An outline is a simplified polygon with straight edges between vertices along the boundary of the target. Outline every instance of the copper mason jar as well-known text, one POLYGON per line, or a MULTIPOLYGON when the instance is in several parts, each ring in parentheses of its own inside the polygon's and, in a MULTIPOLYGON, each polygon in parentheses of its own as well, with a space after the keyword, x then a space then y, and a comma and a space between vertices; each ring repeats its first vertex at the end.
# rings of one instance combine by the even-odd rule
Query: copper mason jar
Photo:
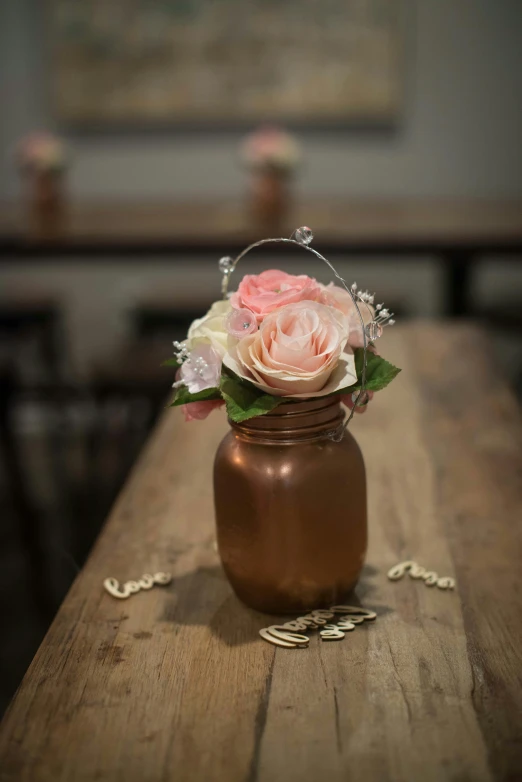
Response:
POLYGON ((365 467, 360 449, 348 429, 339 443, 328 436, 344 421, 338 396, 294 403, 285 403, 270 413, 239 424, 230 422, 232 429, 222 441, 216 455, 214 470, 215 505, 219 551, 226 574, 238 597, 249 606, 267 613, 295 613, 338 603, 355 586, 363 565, 367 546, 367 512, 365 467))

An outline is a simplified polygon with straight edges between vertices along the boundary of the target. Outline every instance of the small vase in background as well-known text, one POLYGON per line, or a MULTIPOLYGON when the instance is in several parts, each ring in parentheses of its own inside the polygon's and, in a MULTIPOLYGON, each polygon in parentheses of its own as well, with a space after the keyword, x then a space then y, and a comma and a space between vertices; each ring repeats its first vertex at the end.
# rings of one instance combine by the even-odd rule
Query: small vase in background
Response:
POLYGON ((291 196, 289 178, 286 174, 275 170, 262 170, 252 173, 251 190, 251 206, 254 219, 257 225, 272 229, 277 229, 285 222, 289 212, 291 196))
POLYGON ((264 127, 246 137, 241 149, 241 159, 250 172, 250 211, 256 226, 265 230, 274 231, 284 225, 287 219, 291 204, 292 179, 300 158, 300 151, 297 142, 290 134, 273 127, 264 127))
POLYGON ((23 177, 24 193, 28 223, 30 233, 46 238, 51 238, 59 234, 64 229, 65 211, 65 201, 64 174, 66 163, 66 156, 63 143, 57 138, 47 133, 34 133, 20 141, 17 153, 18 164, 23 177))
POLYGON ((29 174, 27 183, 28 189, 29 215, 31 230, 41 235, 50 237, 59 234, 64 226, 65 200, 63 186, 63 178, 61 172, 41 171, 29 174))

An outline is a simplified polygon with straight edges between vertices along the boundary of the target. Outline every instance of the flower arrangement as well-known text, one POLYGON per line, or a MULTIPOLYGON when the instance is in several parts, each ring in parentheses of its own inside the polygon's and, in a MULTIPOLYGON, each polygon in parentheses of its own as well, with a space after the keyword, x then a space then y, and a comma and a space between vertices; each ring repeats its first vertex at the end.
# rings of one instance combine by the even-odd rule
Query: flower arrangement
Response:
POLYGON ((375 392, 389 384, 400 370, 376 353, 374 342, 382 333, 384 326, 394 324, 392 314, 381 304, 374 306, 374 295, 357 289, 356 282, 349 289, 332 284, 325 285, 308 276, 288 274, 279 270, 269 270, 257 275, 244 275, 235 292, 227 294, 229 278, 237 263, 249 249, 265 242, 277 241, 301 244, 320 258, 319 254, 307 246, 311 240, 310 228, 296 230, 294 239, 265 240, 249 247, 234 261, 228 257, 221 260, 224 299, 215 302, 204 316, 191 324, 185 342, 174 342, 175 356, 164 364, 177 367, 173 406, 183 406, 186 420, 203 419, 214 409, 224 405, 231 421, 241 422, 267 413, 283 403, 337 394, 352 411, 362 412, 375 392))
POLYGON ((44 132, 39 132, 28 135, 19 142, 16 152, 16 158, 21 169, 25 171, 39 173, 57 173, 63 171, 66 165, 67 158, 64 144, 59 138, 51 134, 44 132))
POLYGON ((290 174, 297 166, 301 157, 299 145, 293 136, 277 127, 265 126, 250 134, 245 138, 240 151, 242 161, 248 169, 271 171, 283 174, 290 174))

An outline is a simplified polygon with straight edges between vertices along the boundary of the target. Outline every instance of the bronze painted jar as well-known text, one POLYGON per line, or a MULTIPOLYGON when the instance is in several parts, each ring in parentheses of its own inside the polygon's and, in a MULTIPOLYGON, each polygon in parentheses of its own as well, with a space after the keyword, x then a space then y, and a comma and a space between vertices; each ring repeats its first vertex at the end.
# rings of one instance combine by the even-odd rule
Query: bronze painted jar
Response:
POLYGON ((255 222, 260 226, 268 230, 279 230, 284 223, 288 214, 291 200, 290 178, 287 173, 271 169, 264 169, 259 171, 255 171, 251 183, 251 209, 255 222))
POLYGON ((32 232, 44 238, 53 238, 63 230, 65 214, 65 201, 63 176, 61 171, 37 171, 31 173, 28 185, 29 213, 30 225, 32 232))
POLYGON ((269 414, 251 419, 241 424, 230 422, 232 428, 220 444, 214 465, 214 483, 218 546, 225 572, 238 597, 249 606, 267 613, 296 613, 340 602, 356 583, 363 565, 367 546, 367 515, 365 467, 360 449, 348 429, 341 441, 335 442, 330 436, 344 420, 338 396, 281 405, 269 414))

